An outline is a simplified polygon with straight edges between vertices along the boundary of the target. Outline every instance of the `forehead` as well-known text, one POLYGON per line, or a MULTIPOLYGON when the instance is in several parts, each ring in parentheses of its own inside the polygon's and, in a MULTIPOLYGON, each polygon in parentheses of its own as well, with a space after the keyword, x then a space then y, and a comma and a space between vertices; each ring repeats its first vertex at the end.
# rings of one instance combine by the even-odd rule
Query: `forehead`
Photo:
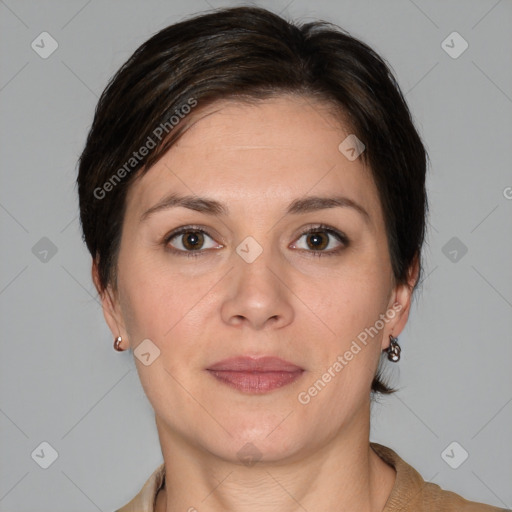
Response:
POLYGON ((163 196, 172 192, 209 196, 234 207, 229 210, 256 208, 281 208, 297 197, 312 195, 342 194, 363 205, 376 221, 381 212, 377 193, 370 171, 359 157, 351 162, 339 149, 340 144, 350 134, 350 130, 333 112, 328 104, 301 97, 283 96, 249 104, 233 101, 219 101, 195 113, 184 133, 159 161, 132 185, 128 198, 130 211, 142 212, 149 208, 163 196))
POLYGON ((253 100, 248 103, 235 100, 222 100, 206 107, 191 119, 185 135, 177 141, 173 149, 177 150, 194 147, 195 152, 201 145, 213 150, 220 144, 223 150, 240 152, 260 149, 264 152, 276 151, 280 153, 293 152, 298 158, 307 156, 311 159, 318 159, 318 155, 329 146, 337 152, 340 137, 348 135, 350 131, 328 103, 295 95, 285 95, 261 100, 253 100))

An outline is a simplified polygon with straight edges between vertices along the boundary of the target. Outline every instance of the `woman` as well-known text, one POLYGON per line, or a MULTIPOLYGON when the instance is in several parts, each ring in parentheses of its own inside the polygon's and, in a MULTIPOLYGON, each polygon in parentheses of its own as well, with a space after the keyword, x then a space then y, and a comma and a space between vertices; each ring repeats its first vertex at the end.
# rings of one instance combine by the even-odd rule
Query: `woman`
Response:
POLYGON ((391 449, 369 441, 371 395, 394 392, 382 379, 379 362, 400 360, 398 337, 407 321, 413 294, 419 281, 427 206, 425 178, 427 156, 399 88, 386 64, 372 49, 332 25, 317 22, 297 27, 264 9, 244 7, 199 16, 164 29, 141 46, 113 78, 100 99, 80 164, 78 183, 83 237, 93 258, 92 273, 117 350, 132 349, 143 388, 153 407, 164 461, 133 500, 118 511, 149 511, 356 510, 361 511, 500 510, 472 502, 426 481, 391 449))

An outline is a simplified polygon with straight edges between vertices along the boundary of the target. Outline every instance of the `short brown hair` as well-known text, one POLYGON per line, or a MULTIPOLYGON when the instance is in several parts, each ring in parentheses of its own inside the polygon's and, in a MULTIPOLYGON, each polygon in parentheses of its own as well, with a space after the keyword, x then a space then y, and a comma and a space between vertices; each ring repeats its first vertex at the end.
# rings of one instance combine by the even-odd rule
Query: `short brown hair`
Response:
MULTIPOLYGON (((188 117, 183 115, 196 105, 204 106, 221 99, 260 99, 288 93, 297 94, 326 101, 350 123, 350 130, 367 146, 361 157, 369 166, 378 191, 383 210, 393 274, 397 283, 408 284, 410 270, 416 257, 419 264, 418 284, 421 273, 421 250, 424 240, 428 207, 425 186, 427 155, 399 86, 385 61, 367 45, 331 23, 319 21, 296 25, 265 9, 256 7, 235 7, 199 15, 165 28, 141 45, 113 77, 100 97, 85 147, 79 161, 78 184, 80 216, 84 240, 92 256, 98 263, 99 286, 103 290, 110 284, 116 289, 116 267, 127 192, 134 179, 147 171, 174 143, 186 127, 188 117), (149 139, 153 141, 150 151, 139 156, 138 149, 150 146, 149 139), (162 130, 160 139, 154 134, 159 126, 162 130)), ((380 381, 380 368, 372 384, 373 392, 390 393, 395 391, 380 381)))

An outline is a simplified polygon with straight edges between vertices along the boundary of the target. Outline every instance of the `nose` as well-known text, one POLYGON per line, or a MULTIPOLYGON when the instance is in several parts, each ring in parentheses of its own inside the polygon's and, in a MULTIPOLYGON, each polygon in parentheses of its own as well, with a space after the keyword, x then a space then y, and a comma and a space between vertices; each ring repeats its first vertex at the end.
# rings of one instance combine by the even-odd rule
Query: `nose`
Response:
POLYGON ((275 329, 284 327, 293 321, 294 312, 291 302, 293 294, 286 284, 286 271, 272 256, 271 251, 264 250, 255 260, 249 263, 234 253, 234 267, 227 277, 229 284, 226 291, 226 296, 222 304, 221 313, 223 321, 232 326, 242 327, 246 326, 254 330, 262 330, 271 326, 275 329))

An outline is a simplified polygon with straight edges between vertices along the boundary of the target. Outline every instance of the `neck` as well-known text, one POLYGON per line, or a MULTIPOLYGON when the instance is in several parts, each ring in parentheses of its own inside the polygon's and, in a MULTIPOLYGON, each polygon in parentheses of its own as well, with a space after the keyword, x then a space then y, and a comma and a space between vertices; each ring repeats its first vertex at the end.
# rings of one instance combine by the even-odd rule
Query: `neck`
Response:
POLYGON ((302 512, 306 510, 382 512, 395 480, 395 470, 381 459, 371 448, 369 442, 369 407, 364 429, 357 420, 318 449, 291 462, 259 462, 251 466, 244 466, 215 456, 188 443, 186 439, 168 431, 157 416, 157 424, 166 471, 165 486, 158 494, 155 512, 175 512, 179 511, 198 512, 256 512, 274 510, 282 512, 302 512))

